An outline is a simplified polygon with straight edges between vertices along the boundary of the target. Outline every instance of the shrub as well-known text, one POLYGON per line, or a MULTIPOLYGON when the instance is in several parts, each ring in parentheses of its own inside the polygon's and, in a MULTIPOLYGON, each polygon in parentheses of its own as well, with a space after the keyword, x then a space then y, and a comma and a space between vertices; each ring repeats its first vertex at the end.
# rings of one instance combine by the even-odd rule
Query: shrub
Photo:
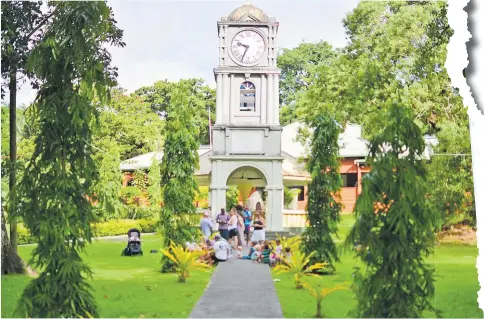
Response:
POLYGON ((308 265, 312 256, 316 252, 312 252, 308 255, 296 249, 293 254, 289 260, 282 259, 282 263, 274 268, 274 273, 288 273, 292 275, 295 281, 295 289, 302 289, 303 285, 302 278, 305 276, 318 276, 311 273, 314 271, 323 269, 329 265, 326 263, 316 263, 308 267, 308 265))
MULTIPOLYGON (((106 222, 93 224, 92 226, 95 234, 98 237, 111 236, 122 235, 127 234, 127 231, 132 228, 138 228, 142 233, 146 233, 155 232, 158 226, 158 220, 154 219, 144 219, 136 220, 122 219, 120 220, 111 220, 106 222)), ((31 235, 28 231, 23 225, 19 224, 18 229, 18 244, 20 245, 36 243, 37 239, 31 235)))
POLYGON ((196 270, 202 270, 204 271, 210 268, 209 264, 204 263, 199 260, 206 252, 202 251, 191 251, 187 248, 182 245, 177 245, 171 241, 168 249, 161 249, 162 253, 175 264, 176 271, 178 274, 178 281, 181 283, 185 283, 188 276, 189 278, 189 273, 196 270))
POLYGON ((316 318, 323 318, 322 309, 321 305, 323 300, 329 295, 334 292, 340 290, 346 290, 348 289, 345 285, 341 284, 337 285, 332 288, 327 288, 323 287, 321 279, 316 282, 312 283, 308 282, 303 282, 302 284, 316 300, 317 309, 316 312, 316 318))

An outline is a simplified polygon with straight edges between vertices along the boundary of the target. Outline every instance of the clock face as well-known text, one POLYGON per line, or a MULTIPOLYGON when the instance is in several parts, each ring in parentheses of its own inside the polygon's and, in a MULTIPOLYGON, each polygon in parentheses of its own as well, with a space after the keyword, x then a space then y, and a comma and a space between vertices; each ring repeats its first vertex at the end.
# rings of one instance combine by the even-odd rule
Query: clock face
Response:
POLYGON ((247 65, 251 65, 255 64, 263 57, 266 47, 265 42, 262 36, 257 32, 253 30, 244 30, 237 33, 232 40, 230 47, 231 54, 236 62, 240 64, 247 65))

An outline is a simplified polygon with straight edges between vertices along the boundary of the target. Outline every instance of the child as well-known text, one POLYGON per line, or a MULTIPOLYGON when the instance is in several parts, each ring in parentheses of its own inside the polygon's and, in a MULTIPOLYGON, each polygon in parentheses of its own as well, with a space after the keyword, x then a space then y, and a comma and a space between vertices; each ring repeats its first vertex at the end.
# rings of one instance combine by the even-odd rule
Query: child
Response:
POLYGON ((251 258, 251 257, 255 251, 255 246, 258 244, 254 241, 251 242, 251 247, 250 247, 248 255, 242 256, 242 259, 245 259, 250 260, 251 258))
POLYGON ((255 263, 260 262, 261 250, 261 246, 258 244, 254 246, 255 251, 254 252, 251 256, 251 260, 255 263))
POLYGON ((264 246, 264 250, 262 252, 261 256, 259 257, 265 264, 269 264, 271 266, 275 265, 275 259, 271 257, 272 250, 270 248, 269 244, 265 244, 264 246))
POLYGON ((287 262, 290 262, 292 255, 290 247, 286 247, 285 249, 284 258, 287 262))
POLYGON ((278 239, 275 241, 276 243, 275 253, 277 257, 281 257, 282 255, 283 250, 281 245, 281 241, 278 239))
POLYGON ((242 246, 238 246, 237 249, 236 257, 240 259, 243 258, 242 246))

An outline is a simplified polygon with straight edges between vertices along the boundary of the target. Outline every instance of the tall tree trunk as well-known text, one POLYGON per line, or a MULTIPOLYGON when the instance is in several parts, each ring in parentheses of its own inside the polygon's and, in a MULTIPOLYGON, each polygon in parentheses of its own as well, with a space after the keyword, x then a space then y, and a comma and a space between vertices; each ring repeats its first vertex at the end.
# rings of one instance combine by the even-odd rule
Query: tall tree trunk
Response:
POLYGON ((25 271, 23 262, 15 250, 13 250, 8 237, 3 208, 1 211, 1 274, 23 274, 25 271))
POLYGON ((10 115, 9 123, 10 137, 10 164, 9 187, 9 208, 10 226, 10 245, 14 252, 17 253, 17 218, 12 216, 16 209, 16 190, 15 186, 16 182, 16 171, 17 149, 17 134, 16 117, 17 79, 16 74, 17 72, 16 67, 13 67, 10 76, 9 90, 10 92, 10 103, 9 107, 10 115))
POLYGON ((322 300, 318 299, 317 302, 317 312, 316 317, 318 318, 322 318, 322 311, 321 304, 322 300))

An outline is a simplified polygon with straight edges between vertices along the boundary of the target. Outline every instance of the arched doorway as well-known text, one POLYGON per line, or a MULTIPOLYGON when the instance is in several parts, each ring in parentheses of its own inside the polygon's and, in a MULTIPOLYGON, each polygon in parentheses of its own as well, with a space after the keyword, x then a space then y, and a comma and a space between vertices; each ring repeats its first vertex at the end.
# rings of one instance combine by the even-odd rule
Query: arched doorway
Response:
MULTIPOLYGON (((249 198, 253 199, 258 197, 258 201, 262 201, 262 196, 252 196, 256 192, 261 189, 265 189, 267 182, 266 178, 262 172, 258 169, 250 166, 243 166, 234 170, 229 176, 227 180, 226 185, 229 187, 235 186, 238 190, 240 195, 240 199, 243 205, 248 205, 251 210, 255 210, 256 202, 253 200, 249 201, 249 198)), ((266 203, 261 202, 264 208, 266 203)), ((231 208, 227 207, 229 209, 231 208)))
MULTIPOLYGON (((212 160, 210 195, 210 203, 212 214, 214 217, 219 213, 221 208, 229 209, 232 207, 227 207, 226 196, 229 186, 237 186, 242 196, 242 202, 249 204, 247 201, 254 188, 264 189, 266 194, 264 203, 265 209, 266 220, 269 230, 282 231, 282 216, 283 194, 282 171, 281 162, 277 160, 265 160, 267 161, 255 160, 251 161, 245 160, 212 160)), ((256 202, 248 206, 255 206, 256 202)))

